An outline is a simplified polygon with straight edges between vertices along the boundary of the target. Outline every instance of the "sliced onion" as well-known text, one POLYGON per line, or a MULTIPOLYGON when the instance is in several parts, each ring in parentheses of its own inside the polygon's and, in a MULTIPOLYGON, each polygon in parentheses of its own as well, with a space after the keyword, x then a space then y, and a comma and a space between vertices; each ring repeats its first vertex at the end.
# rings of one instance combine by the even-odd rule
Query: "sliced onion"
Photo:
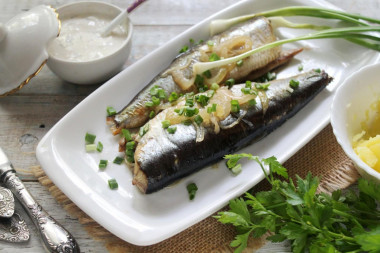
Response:
POLYGON ((269 104, 269 100, 266 94, 266 92, 259 92, 258 95, 260 99, 262 105, 263 111, 264 115, 265 114, 268 108, 269 104))
POLYGON ((221 57, 227 58, 242 54, 252 49, 252 45, 253 45, 251 38, 248 36, 238 36, 226 40, 219 44, 214 47, 214 52, 220 56, 221 57))
POLYGON ((224 129, 228 129, 233 127, 239 123, 240 123, 240 122, 243 118, 246 115, 247 111, 243 111, 238 118, 238 119, 229 125, 227 126, 220 126, 220 128, 224 129))
POLYGON ((215 134, 218 134, 220 131, 220 127, 218 121, 214 115, 213 112, 210 118, 210 120, 214 125, 214 130, 215 134))
POLYGON ((205 132, 205 128, 193 122, 193 124, 196 130, 196 142, 202 142, 204 140, 205 132))

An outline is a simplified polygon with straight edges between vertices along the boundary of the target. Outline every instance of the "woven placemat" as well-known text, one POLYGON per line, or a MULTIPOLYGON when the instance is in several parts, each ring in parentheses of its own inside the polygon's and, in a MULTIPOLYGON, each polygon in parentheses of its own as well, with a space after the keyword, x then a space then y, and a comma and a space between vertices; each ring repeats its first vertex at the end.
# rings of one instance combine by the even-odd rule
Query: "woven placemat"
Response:
MULTIPOLYGON (((184 231, 160 243, 150 246, 136 246, 123 241, 112 234, 102 227, 82 211, 59 190, 45 174, 41 168, 37 166, 32 168, 34 174, 42 185, 46 186, 51 193, 60 204, 74 217, 76 217, 94 239, 103 241, 109 252, 121 253, 130 252, 136 253, 183 252, 195 253, 208 252, 233 252, 229 245, 235 236, 235 231, 233 227, 221 224, 214 218, 210 217, 196 224, 184 231)), ((336 141, 330 125, 325 128, 305 146, 284 164, 292 178, 296 174, 304 177, 310 170, 314 176, 320 176, 321 182, 319 190, 329 192, 339 188, 346 188, 357 180, 358 176, 352 162, 344 153, 336 141)), ((251 252, 259 248, 265 244, 265 238, 251 239, 246 252, 251 252)), ((265 190, 268 187, 264 181, 253 188, 253 191, 265 190)))

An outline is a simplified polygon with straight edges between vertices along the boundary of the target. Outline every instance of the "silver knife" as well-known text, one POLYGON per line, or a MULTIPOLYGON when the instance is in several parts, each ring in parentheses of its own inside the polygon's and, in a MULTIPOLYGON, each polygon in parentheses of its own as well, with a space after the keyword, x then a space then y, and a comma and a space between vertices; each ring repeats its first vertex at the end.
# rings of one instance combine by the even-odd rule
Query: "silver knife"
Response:
POLYGON ((3 183, 7 188, 11 190, 16 197, 20 202, 39 230, 42 240, 48 252, 61 253, 75 253, 80 252, 79 246, 73 236, 52 217, 42 208, 32 196, 18 177, 11 163, 1 148, 0 149, 0 183, 3 183))

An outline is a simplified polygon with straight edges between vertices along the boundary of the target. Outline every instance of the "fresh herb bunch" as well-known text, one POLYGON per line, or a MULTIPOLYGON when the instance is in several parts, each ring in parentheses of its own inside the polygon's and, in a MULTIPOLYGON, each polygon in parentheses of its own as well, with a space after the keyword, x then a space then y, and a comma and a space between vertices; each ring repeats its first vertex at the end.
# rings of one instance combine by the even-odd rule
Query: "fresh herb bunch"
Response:
POLYGON ((337 190, 331 194, 323 193, 316 193, 320 180, 309 173, 305 179, 296 176, 297 187, 291 178, 287 181, 278 178, 288 179, 287 170, 273 157, 264 159, 248 154, 225 155, 229 169, 240 166, 239 159, 246 158, 256 161, 264 172, 266 179, 271 185, 272 189, 268 191, 258 192, 254 196, 247 192, 244 198, 238 198, 230 201, 228 211, 220 212, 215 217, 222 223, 235 225, 238 234, 230 245, 236 248, 235 252, 241 252, 246 247, 249 236, 260 237, 270 231, 271 235, 266 239, 275 242, 281 242, 287 239, 292 241, 292 252, 380 252, 380 213, 377 209, 380 201, 380 185, 364 179, 358 179, 358 192, 337 190), (269 167, 269 172, 265 171, 265 166, 269 167), (281 176, 276 178, 275 174, 281 176))

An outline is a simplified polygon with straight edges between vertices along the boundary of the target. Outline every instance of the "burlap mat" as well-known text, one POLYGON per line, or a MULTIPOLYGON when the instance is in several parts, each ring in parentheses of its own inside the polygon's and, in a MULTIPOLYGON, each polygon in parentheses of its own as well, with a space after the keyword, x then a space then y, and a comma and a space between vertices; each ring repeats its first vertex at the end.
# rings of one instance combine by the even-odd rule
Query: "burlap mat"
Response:
MULTIPOLYGON (((233 227, 221 224, 211 217, 204 220, 182 232, 160 243, 150 246, 136 246, 123 241, 110 233, 98 224, 83 212, 60 191, 45 174, 41 168, 37 166, 32 169, 34 174, 42 185, 46 186, 51 193, 62 206, 85 227, 88 232, 94 239, 103 241, 109 252, 144 252, 148 253, 171 252, 192 252, 196 253, 205 252, 234 252, 229 246, 235 235, 235 231, 233 227)), ((291 176, 297 174, 303 177, 310 171, 315 175, 321 177, 321 186, 320 190, 332 192, 334 189, 347 187, 356 181, 358 177, 357 173, 348 157, 344 153, 336 141, 330 125, 323 130, 304 147, 284 164, 291 176)), ((265 244, 265 238, 251 240, 247 251, 251 252, 265 244)), ((253 188, 253 192, 264 189, 268 186, 263 182, 253 188)))

